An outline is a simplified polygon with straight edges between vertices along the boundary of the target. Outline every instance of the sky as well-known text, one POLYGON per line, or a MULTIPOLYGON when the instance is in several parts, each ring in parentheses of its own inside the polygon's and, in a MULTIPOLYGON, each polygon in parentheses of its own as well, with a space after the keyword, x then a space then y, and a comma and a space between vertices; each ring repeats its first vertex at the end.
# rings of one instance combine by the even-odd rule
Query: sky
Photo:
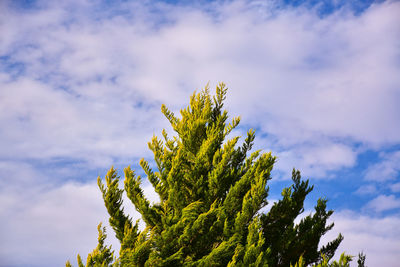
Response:
MULTIPOLYGON (((256 130, 255 147, 278 157, 270 183, 270 203, 279 199, 281 190, 290 184, 290 173, 295 166, 316 187, 305 202, 305 215, 311 213, 318 197, 328 198, 328 207, 336 212, 330 217, 336 226, 322 238, 323 243, 332 240, 340 231, 345 237, 338 251, 356 255, 362 251, 366 253, 368 266, 396 266, 400 247, 400 112, 400 1, 327 0, 323 1, 240 1, 138 1, 74 0, 66 1, 2 0, 0 7, 0 266, 61 266, 69 259, 74 265, 78 252, 84 257, 97 245, 97 223, 107 226, 107 243, 118 249, 96 181, 98 176, 103 177, 113 164, 122 175, 122 169, 129 165, 140 174, 139 162, 141 158, 153 160, 146 143, 164 128, 172 135, 172 131, 160 110, 162 104, 177 112, 186 106, 192 93, 201 90, 209 83, 212 91, 219 82, 225 82, 229 88, 226 104, 230 117, 241 116, 241 126, 232 134, 242 136, 250 127, 256 130)), ((144 181, 144 191, 153 202, 158 200, 148 181, 144 181)), ((125 200, 125 210, 135 218, 139 218, 131 204, 125 200)))

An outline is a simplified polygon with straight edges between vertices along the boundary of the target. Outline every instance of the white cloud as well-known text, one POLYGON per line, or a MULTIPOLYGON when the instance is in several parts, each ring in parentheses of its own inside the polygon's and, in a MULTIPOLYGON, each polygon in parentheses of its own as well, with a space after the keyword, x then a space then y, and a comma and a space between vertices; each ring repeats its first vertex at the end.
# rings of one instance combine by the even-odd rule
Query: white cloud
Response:
POLYGON ((275 168, 285 173, 285 178, 290 178, 292 167, 301 170, 302 174, 305 176, 317 178, 321 177, 323 178, 327 178, 327 172, 345 167, 352 167, 356 160, 356 152, 350 147, 341 144, 329 143, 314 145, 313 144, 307 145, 301 145, 297 147, 291 147, 284 151, 279 151, 275 154, 279 157, 275 168))
POLYGON ((355 193, 359 195, 368 195, 373 194, 377 192, 377 189, 375 185, 367 184, 369 185, 364 185, 358 188, 358 189, 355 193))
MULTIPOLYGON (((230 97, 231 109, 238 114, 244 114, 245 121, 261 126, 262 130, 278 137, 282 145, 302 142, 304 138, 311 139, 316 133, 331 137, 352 138, 360 142, 377 143, 398 142, 399 123, 397 113, 398 64, 393 61, 397 52, 396 46, 399 3, 389 2, 373 6, 358 18, 346 12, 337 13, 322 19, 310 11, 287 10, 273 13, 268 9, 251 8, 241 1, 224 5, 215 5, 213 15, 195 9, 179 8, 168 15, 163 14, 170 23, 153 28, 154 19, 148 7, 134 5, 143 12, 140 16, 133 18, 117 16, 94 23, 89 18, 77 17, 67 25, 63 25, 68 15, 56 8, 51 15, 36 14, 24 15, 32 21, 17 28, 11 19, 5 26, 18 34, 3 44, 3 51, 17 50, 12 55, 13 59, 24 62, 29 76, 50 75, 49 84, 66 85, 68 89, 83 97, 83 104, 92 108, 93 100, 105 102, 110 99, 137 101, 132 95, 141 96, 143 101, 165 102, 174 106, 184 104, 191 91, 204 85, 206 81, 225 80, 231 88, 230 97), (32 45, 28 49, 17 48, 28 43, 32 45), (107 82, 115 76, 116 85, 107 82), (89 94, 93 98, 85 98, 89 94)), ((121 116, 130 110, 123 110, 116 113, 121 116)), ((79 108, 79 114, 85 113, 85 109, 79 108)), ((146 113, 139 110, 139 117, 146 113)))
MULTIPOLYGON (((117 256, 120 245, 108 223, 108 215, 102 199, 101 193, 96 183, 83 184, 79 183, 67 183, 61 186, 46 188, 39 185, 24 189, 23 194, 10 188, 0 194, 0 216, 7 219, 2 221, 1 228, 0 255, 2 259, 1 263, 10 266, 62 266, 68 259, 76 266, 76 257, 78 253, 85 259, 88 253, 92 251, 97 245, 97 226, 101 221, 107 228, 107 235, 106 244, 111 244, 117 256)), ((125 212, 133 217, 133 222, 141 217, 125 194, 124 201, 125 212)), ((160 201, 149 183, 145 183, 142 188, 150 201, 155 202, 160 201)), ((144 229, 142 220, 140 224, 144 229)))
MULTIPOLYGON (((11 33, 1 44, 3 54, 9 55, 11 61, 23 63, 25 70, 24 77, 13 81, 2 80, 2 97, 5 117, 1 122, 10 125, 3 139, 9 151, 34 157, 80 155, 96 165, 111 164, 111 157, 125 157, 140 156, 149 137, 162 124, 158 109, 162 101, 175 109, 182 106, 193 89, 199 89, 208 81, 224 80, 231 88, 228 99, 233 114, 243 115, 243 121, 276 138, 279 151, 291 150, 283 153, 284 157, 296 158, 302 161, 297 166, 313 169, 314 160, 293 151, 291 146, 312 141, 316 147, 312 151, 318 153, 328 140, 334 138, 348 138, 368 144, 377 144, 398 142, 398 100, 398 64, 393 61, 397 52, 395 41, 399 34, 397 27, 399 3, 385 3, 373 6, 358 18, 342 11, 321 19, 313 11, 293 10, 273 11, 270 6, 262 9, 249 6, 242 1, 229 4, 214 5, 213 15, 197 9, 185 8, 169 9, 168 5, 159 6, 159 12, 172 11, 164 18, 171 23, 154 26, 155 18, 148 6, 134 5, 135 9, 141 11, 141 15, 102 17, 97 23, 89 17, 74 14, 72 21, 66 9, 58 7, 22 14, 10 12, 4 25, 11 33), (15 22, 21 15, 26 23, 20 25, 15 22), (33 156, 31 151, 41 151, 33 156), (132 108, 138 102, 141 106, 132 108)), ((330 148, 333 153, 325 155, 318 160, 321 164, 320 170, 313 171, 320 176, 330 169, 346 167, 355 162, 355 155, 342 145, 333 143, 330 148), (340 158, 326 158, 337 153, 345 154, 345 162, 340 158)), ((300 148, 299 152, 310 149, 306 146, 300 148)))
MULTIPOLYGON (((397 216, 389 216, 381 218, 375 218, 347 211, 337 212, 332 215, 332 220, 335 224, 334 228, 330 231, 322 238, 321 243, 325 244, 327 242, 334 239, 341 232, 344 236, 344 240, 339 248, 335 258, 338 258, 342 252, 355 256, 362 251, 366 254, 366 266, 384 266, 393 267, 398 266, 398 256, 400 252, 400 231, 398 226, 400 223, 400 218, 397 216)), ((351 266, 357 266, 356 263, 357 258, 355 258, 351 266)))
POLYGON ((400 200, 398 197, 397 199, 395 195, 381 195, 368 202, 364 208, 367 212, 371 210, 378 213, 389 210, 398 209, 400 208, 400 200))
POLYGON ((37 191, 33 198, 27 198, 20 194, 3 193, 2 198, 7 199, 7 203, 2 201, 1 217, 8 219, 2 222, 2 238, 0 243, 2 264, 22 266, 29 264, 37 264, 31 266, 59 266, 64 264, 67 259, 75 260, 78 252, 84 257, 96 246, 97 238, 96 225, 101 221, 107 226, 106 210, 102 204, 101 195, 95 184, 80 185, 76 184, 68 184, 48 191, 37 191))
POLYGON ((394 183, 396 184, 392 184, 390 187, 391 191, 395 193, 399 193, 400 191, 400 183, 394 183))
MULTIPOLYGON (((3 157, 45 159, 56 157, 67 157, 85 161, 94 166, 108 166, 113 163, 112 157, 136 157, 149 155, 146 144, 151 138, 153 128, 162 126, 162 114, 157 110, 145 107, 135 107, 128 101, 113 97, 111 93, 104 93, 101 99, 87 99, 91 97, 77 96, 63 90, 54 90, 48 85, 29 79, 21 79, 14 81, 4 82, 0 94, 0 108, 1 112, 0 119, 7 126, 7 130, 1 133, 3 149, 1 153, 3 157), (147 123, 152 120, 152 124, 147 123)), ((104 86, 99 85, 97 89, 99 95, 104 86)), ((88 91, 95 86, 87 85, 88 91)))
POLYGON ((379 162, 368 167, 366 171, 365 178, 367 180, 382 182, 391 180, 395 180, 399 175, 400 169, 400 151, 395 151, 395 152, 383 154, 381 156, 382 160, 379 162))

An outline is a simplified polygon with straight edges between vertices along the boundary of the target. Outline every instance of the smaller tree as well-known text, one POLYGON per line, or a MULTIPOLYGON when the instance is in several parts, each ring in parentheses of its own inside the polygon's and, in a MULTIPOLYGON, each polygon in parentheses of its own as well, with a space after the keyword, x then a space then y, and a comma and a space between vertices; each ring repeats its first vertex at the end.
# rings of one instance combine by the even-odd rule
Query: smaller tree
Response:
MULTIPOLYGON (((198 94, 191 95, 189 107, 181 111, 181 118, 177 117, 163 105, 161 109, 177 135, 170 139, 165 130, 162 131, 163 141, 154 136, 149 145, 153 153, 157 172, 153 170, 143 158, 139 163, 158 196, 161 202, 152 204, 146 198, 141 187, 141 178, 129 167, 125 168, 124 190, 119 188, 119 178, 115 169, 111 167, 105 178, 105 185, 98 177, 98 184, 103 196, 104 202, 110 217, 109 222, 121 244, 119 257, 113 261, 115 266, 297 266, 315 265, 320 266, 329 266, 329 262, 344 237, 340 236, 320 248, 319 243, 322 236, 333 227, 333 223, 327 225, 327 221, 334 211, 326 210, 326 200, 322 199, 318 200, 314 214, 306 216, 297 225, 294 221, 304 210, 304 200, 313 189, 308 180, 302 180, 299 171, 293 170, 292 177, 293 185, 283 190, 282 194, 283 198, 273 205, 269 212, 263 213, 262 208, 266 206, 269 189, 268 182, 271 178, 271 172, 276 159, 271 153, 251 152, 255 134, 253 130, 249 130, 243 144, 238 146, 239 136, 226 140, 227 136, 241 122, 238 117, 227 123, 228 113, 223 108, 227 90, 223 83, 216 88, 216 96, 210 96, 208 87, 198 94), (134 222, 124 211, 122 197, 124 191, 140 215, 147 226, 144 230, 139 230, 138 221, 134 222)), ((104 247, 105 231, 99 224, 99 245, 88 257, 86 266, 111 266, 113 259, 113 254, 110 247, 104 247)), ((343 254, 339 262, 332 262, 333 266, 347 266, 351 258, 343 254)), ((83 266, 80 256, 78 254, 78 266, 83 266)))
POLYGON ((333 228, 334 224, 326 225, 328 218, 333 214, 332 210, 326 211, 326 199, 319 199, 315 208, 315 214, 304 217, 297 226, 293 221, 304 211, 303 204, 306 197, 313 189, 313 186, 309 186, 309 180, 302 181, 299 171, 293 170, 292 175, 293 184, 290 188, 285 188, 282 192, 283 199, 274 204, 269 212, 261 215, 262 229, 266 241, 264 245, 265 248, 270 248, 272 254, 276 256, 268 263, 272 266, 288 266, 298 260, 300 255, 302 255, 304 264, 307 265, 321 262, 323 254, 326 258, 331 259, 343 239, 341 233, 337 238, 326 245, 319 249, 320 238, 328 231, 333 228))

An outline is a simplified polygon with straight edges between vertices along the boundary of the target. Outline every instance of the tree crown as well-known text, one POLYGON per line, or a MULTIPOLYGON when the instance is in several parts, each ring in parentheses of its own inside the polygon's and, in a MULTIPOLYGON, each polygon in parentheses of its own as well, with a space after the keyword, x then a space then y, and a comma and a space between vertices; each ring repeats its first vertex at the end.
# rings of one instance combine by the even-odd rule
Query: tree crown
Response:
MULTIPOLYGON (((129 166, 123 170, 125 175, 123 190, 119 188, 119 178, 115 169, 111 167, 105 178, 105 184, 98 177, 98 184, 103 196, 105 205, 110 216, 109 222, 121 244, 119 256, 113 264, 119 266, 301 266, 313 264, 328 264, 343 238, 340 234, 336 239, 319 248, 320 238, 334 226, 326 223, 333 211, 326 211, 326 200, 320 199, 315 207, 315 214, 304 217, 297 225, 293 222, 304 210, 303 204, 306 197, 313 189, 308 180, 302 180, 299 171, 294 170, 292 175, 293 185, 283 190, 282 194, 283 198, 274 204, 268 212, 264 213, 262 209, 266 205, 269 188, 267 184, 271 177, 271 172, 276 159, 270 152, 251 151, 256 132, 250 128, 243 143, 238 145, 239 137, 226 138, 240 122, 240 117, 235 117, 228 123, 228 113, 224 108, 227 89, 223 82, 217 86, 215 96, 210 95, 208 86, 199 93, 195 93, 191 96, 189 106, 181 110, 179 118, 164 105, 160 109, 170 123, 176 135, 170 138, 164 129, 162 133, 162 139, 154 136, 148 145, 154 156, 154 160, 157 170, 153 170, 145 159, 140 160, 140 165, 161 201, 153 204, 145 196, 141 187, 142 178, 136 174, 129 166), (140 215, 147 226, 144 230, 139 230, 138 221, 134 222, 124 211, 122 197, 124 191, 140 215)), ((113 260, 113 255, 109 247, 104 247, 105 232, 99 225, 99 246, 89 255, 87 266, 109 266, 113 260)), ((340 266, 347 266, 350 257, 344 255, 340 266)), ((83 266, 82 261, 78 255, 79 266, 83 266)))

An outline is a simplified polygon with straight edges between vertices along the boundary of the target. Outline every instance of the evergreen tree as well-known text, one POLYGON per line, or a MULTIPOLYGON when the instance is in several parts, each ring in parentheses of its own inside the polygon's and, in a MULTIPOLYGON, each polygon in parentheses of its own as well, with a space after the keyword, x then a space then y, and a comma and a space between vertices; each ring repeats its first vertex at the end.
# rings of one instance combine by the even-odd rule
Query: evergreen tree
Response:
MULTIPOLYGON (((315 214, 304 217, 297 225, 294 221, 304 210, 303 205, 305 198, 313 188, 308 181, 302 180, 299 171, 294 170, 292 175, 293 185, 283 190, 281 200, 273 204, 269 212, 263 213, 262 208, 266 206, 269 188, 267 184, 271 177, 271 171, 276 159, 271 153, 251 152, 255 134, 254 130, 249 130, 243 144, 238 145, 239 136, 226 140, 231 131, 240 123, 240 117, 234 118, 227 124, 228 114, 223 105, 227 90, 222 82, 216 89, 216 96, 210 96, 208 87, 199 93, 191 96, 189 106, 180 112, 181 118, 177 117, 163 105, 161 109, 177 135, 170 138, 164 129, 162 133, 163 139, 154 136, 149 144, 158 170, 154 171, 146 160, 142 159, 140 164, 161 201, 153 205, 145 196, 141 187, 141 178, 129 167, 125 168, 124 189, 119 188, 119 178, 115 169, 111 168, 105 178, 105 184, 98 177, 98 184, 103 196, 105 205, 110 216, 109 222, 121 244, 119 256, 113 265, 124 266, 304 266, 310 265, 329 266, 329 262, 344 237, 340 236, 319 249, 320 238, 334 226, 326 223, 332 212, 326 210, 326 200, 320 199, 315 207, 315 214), (147 227, 140 232, 138 225, 138 221, 134 222, 124 211, 122 197, 124 191, 142 217, 147 227)), ((88 257, 87 266, 110 266, 113 257, 110 248, 104 247, 105 234, 99 225, 99 245, 88 257)), ((342 255, 341 260, 333 266, 347 266, 352 257, 342 255)), ((82 261, 78 255, 79 266, 83 266, 82 261)))

